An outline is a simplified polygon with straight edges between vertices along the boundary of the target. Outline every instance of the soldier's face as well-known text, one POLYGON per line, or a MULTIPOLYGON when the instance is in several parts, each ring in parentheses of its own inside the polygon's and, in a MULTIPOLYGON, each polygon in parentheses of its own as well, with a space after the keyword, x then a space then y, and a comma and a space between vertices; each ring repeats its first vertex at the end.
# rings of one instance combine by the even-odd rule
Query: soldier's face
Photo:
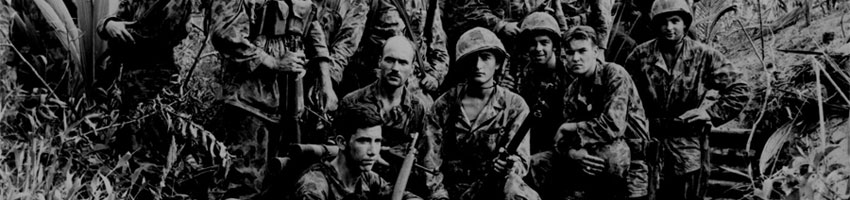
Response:
POLYGON ((591 40, 587 39, 579 40, 573 39, 575 40, 570 40, 568 44, 564 48, 562 55, 565 58, 567 70, 572 74, 577 76, 584 77, 589 76, 592 71, 592 69, 596 67, 597 47, 593 45, 591 40))
POLYGON ((553 56, 553 48, 554 50, 552 39, 547 35, 536 35, 533 39, 528 51, 529 56, 530 60, 533 64, 542 65, 547 63, 553 56))
POLYGON ((494 74, 500 63, 497 62, 496 56, 493 52, 487 51, 480 51, 473 56, 467 59, 471 61, 475 61, 473 70, 471 70, 469 76, 471 83, 484 86, 489 86, 493 82, 493 78, 494 74))
POLYGON ((670 15, 665 18, 661 23, 660 29, 661 28, 660 34, 661 32, 660 38, 669 41, 677 41, 683 38, 684 34, 685 24, 683 19, 678 15, 670 15))
POLYGON ((412 75, 414 70, 412 63, 415 54, 414 53, 412 48, 407 45, 388 44, 384 49, 383 56, 379 65, 381 77, 385 85, 396 87, 401 87, 412 75))
POLYGON ((376 126, 357 129, 355 133, 346 141, 340 143, 341 151, 345 152, 348 157, 347 162, 350 169, 356 169, 362 171, 370 171, 379 158, 379 155, 382 142, 382 129, 380 125, 376 126))

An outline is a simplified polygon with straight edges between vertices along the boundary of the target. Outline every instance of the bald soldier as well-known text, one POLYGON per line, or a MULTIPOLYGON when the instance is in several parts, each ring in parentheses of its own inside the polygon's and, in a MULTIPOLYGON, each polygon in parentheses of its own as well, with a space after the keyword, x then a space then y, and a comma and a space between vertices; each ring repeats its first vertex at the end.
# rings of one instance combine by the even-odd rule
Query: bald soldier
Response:
MULTIPOLYGON (((340 106, 344 107, 371 104, 378 108, 383 119, 383 145, 390 147, 390 151, 382 152, 381 157, 387 160, 392 167, 376 166, 375 171, 387 180, 395 180, 402 162, 401 156, 412 139, 412 133, 417 132, 424 133, 424 121, 425 111, 430 108, 431 102, 421 93, 411 91, 407 84, 409 79, 413 78, 414 69, 413 64, 415 53, 413 43, 403 35, 390 37, 384 45, 381 56, 378 60, 378 80, 345 96, 340 106)), ((448 194, 443 187, 441 179, 420 170, 414 170, 408 185, 408 189, 418 195, 430 199, 448 198, 448 194)), ((438 156, 433 150, 433 137, 421 133, 416 146, 418 152, 417 157, 419 164, 432 169, 436 168, 434 162, 438 156)))

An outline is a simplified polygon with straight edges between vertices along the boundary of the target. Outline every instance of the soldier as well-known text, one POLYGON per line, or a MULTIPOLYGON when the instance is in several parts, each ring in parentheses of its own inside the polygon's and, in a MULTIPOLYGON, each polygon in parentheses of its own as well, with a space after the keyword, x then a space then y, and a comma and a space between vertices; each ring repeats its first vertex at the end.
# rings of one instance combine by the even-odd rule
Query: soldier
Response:
POLYGON ((718 51, 684 35, 692 23, 692 16, 689 4, 684 0, 657 0, 652 6, 652 26, 657 32, 656 38, 640 45, 632 52, 625 63, 634 80, 644 104, 653 137, 659 140, 661 150, 659 167, 662 174, 658 199, 704 199, 709 167, 708 158, 707 122, 719 126, 736 117, 742 110, 749 100, 749 87, 740 76, 740 72, 718 51), (720 96, 714 104, 703 104, 708 90, 717 90, 720 96))
POLYGON ((102 61, 111 76, 116 76, 116 78, 103 79, 114 83, 105 82, 104 88, 108 88, 112 84, 116 84, 118 91, 112 92, 119 95, 123 110, 134 110, 137 104, 155 97, 174 80, 174 76, 179 73, 179 67, 175 62, 173 48, 181 42, 189 34, 186 25, 190 19, 192 4, 190 0, 122 0, 118 5, 118 11, 100 21, 97 28, 99 36, 103 39, 107 40, 109 45, 105 55, 108 58, 102 61))
POLYGON ((499 69, 505 66, 508 55, 504 47, 495 34, 484 28, 478 27, 468 31, 461 36, 456 49, 459 66, 468 67, 463 71, 467 79, 466 83, 457 85, 438 98, 427 117, 427 135, 433 135, 442 144, 434 149, 441 154, 443 162, 440 162, 445 184, 451 198, 464 200, 475 199, 539 199, 539 195, 521 180, 527 172, 529 164, 529 136, 515 138, 520 126, 529 113, 528 107, 520 96, 496 84, 493 77, 498 76, 499 69), (497 146, 503 141, 522 140, 517 150, 510 150, 497 146), (501 152, 517 152, 508 156, 499 156, 501 152))
POLYGON ((535 153, 552 149, 554 143, 552 139, 557 129, 563 121, 561 119, 561 110, 563 102, 563 93, 569 77, 563 67, 562 59, 558 59, 559 43, 561 38, 558 25, 554 17, 544 12, 534 12, 525 18, 521 25, 522 31, 520 37, 524 48, 529 60, 524 66, 519 74, 515 75, 516 79, 519 84, 516 90, 525 100, 530 107, 531 113, 528 120, 534 120, 535 126, 531 133, 531 152, 535 153))
POLYGON ((352 56, 358 48, 362 37, 369 10, 367 3, 363 0, 314 0, 318 7, 317 14, 317 19, 321 24, 326 36, 331 62, 322 62, 317 70, 313 70, 304 77, 308 81, 304 83, 307 93, 305 99, 305 107, 310 110, 303 118, 302 132, 312 133, 303 140, 314 143, 326 142, 329 136, 333 136, 329 117, 336 108, 338 99, 344 96, 348 91, 343 91, 343 72, 349 65, 352 56))
MULTIPOLYGON (((614 22, 612 13, 611 13, 615 0, 565 0, 566 6, 563 6, 565 15, 568 16, 567 23, 570 28, 577 25, 586 25, 591 27, 595 30, 597 39, 603 52, 608 48, 608 42, 610 33, 614 22)), ((603 53, 600 57, 604 55, 603 53)))
MULTIPOLYGON (((308 66, 327 66, 330 61, 324 33, 315 16, 316 6, 307 0, 219 0, 211 2, 212 43, 223 57, 223 100, 225 104, 220 112, 223 127, 218 132, 235 156, 228 182, 233 183, 225 197, 248 197, 258 194, 263 182, 256 179, 265 175, 263 166, 268 156, 275 156, 277 151, 267 152, 270 145, 277 145, 279 138, 273 136, 284 131, 293 135, 297 130, 281 130, 274 123, 275 118, 294 123, 295 119, 280 115, 280 99, 290 100, 287 104, 297 104, 301 97, 287 93, 288 89, 299 89, 289 85, 295 83, 296 74, 303 74, 308 66), (281 84, 289 88, 278 88, 281 84)), ((329 75, 320 73, 320 77, 329 75)), ((323 89, 319 91, 333 91, 323 89)))
POLYGON ((555 151, 535 158, 534 167, 548 173, 550 179, 544 181, 544 187, 548 198, 587 199, 625 199, 632 196, 637 197, 645 196, 647 182, 643 151, 648 135, 648 125, 638 93, 627 71, 619 65, 602 61, 598 57, 599 49, 595 31, 589 26, 578 26, 571 29, 565 36, 563 54, 565 58, 567 71, 575 78, 565 89, 563 114, 565 121, 558 129, 555 137, 556 145, 555 151), (579 183, 561 182, 567 177, 576 178, 587 181, 579 183), (559 185, 567 185, 566 189, 557 190, 559 185), (566 160, 553 160, 563 156, 566 160), (564 171, 554 171, 555 167, 564 171))
MULTIPOLYGON (((325 200, 390 199, 393 191, 392 185, 371 170, 380 157, 379 153, 383 139, 382 126, 383 122, 380 108, 373 104, 348 104, 340 106, 339 117, 334 121, 338 134, 335 139, 339 148, 338 156, 332 159, 317 163, 308 168, 295 184, 296 191, 291 199, 302 200, 325 200)), ((402 199, 421 199, 406 191, 402 199)))
MULTIPOLYGON (((390 151, 383 153, 381 157, 387 160, 391 166, 401 166, 402 156, 406 150, 408 145, 412 139, 410 135, 415 132, 424 133, 424 118, 426 110, 431 106, 429 101, 421 94, 414 93, 405 85, 410 84, 407 80, 413 78, 415 53, 413 43, 403 36, 398 35, 387 39, 378 67, 380 76, 378 80, 345 96, 340 106, 351 106, 372 104, 377 107, 384 119, 383 130, 383 144, 390 147, 390 151)), ((419 195, 431 199, 449 198, 440 179, 418 169, 413 175, 409 185, 410 190, 419 195)), ((420 164, 429 168, 435 168, 435 160, 439 159, 432 148, 435 146, 433 137, 421 134, 421 138, 417 140, 417 148, 419 153, 417 159, 420 164)), ((380 165, 375 171, 388 180, 394 180, 398 175, 398 169, 389 169, 380 165)))
POLYGON ((415 43, 418 52, 413 62, 417 76, 409 80, 415 84, 409 84, 414 92, 428 94, 437 92, 437 88, 442 82, 444 77, 448 72, 449 57, 446 47, 446 35, 443 29, 440 15, 441 11, 436 6, 432 17, 428 16, 429 2, 425 0, 375 0, 371 2, 368 22, 360 48, 356 54, 354 66, 347 70, 346 86, 356 89, 371 83, 377 79, 373 65, 381 57, 380 52, 386 41, 389 37, 401 35, 406 36, 415 43), (428 18, 431 17, 432 23, 430 27, 426 27, 428 18))

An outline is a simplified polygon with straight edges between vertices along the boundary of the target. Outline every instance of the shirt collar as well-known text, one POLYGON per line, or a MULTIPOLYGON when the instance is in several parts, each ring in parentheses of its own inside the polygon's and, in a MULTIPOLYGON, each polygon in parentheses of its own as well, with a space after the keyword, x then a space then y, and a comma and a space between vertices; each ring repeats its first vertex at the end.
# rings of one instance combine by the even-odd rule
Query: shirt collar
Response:
MULTIPOLYGON (((368 85, 366 91, 363 96, 370 102, 380 102, 379 97, 381 94, 382 86, 380 79, 368 85)), ((409 89, 406 83, 403 87, 402 96, 401 95, 402 100, 400 106, 404 109, 408 109, 413 105, 414 97, 409 90, 409 89)), ((380 105, 382 104, 377 104, 380 105)))

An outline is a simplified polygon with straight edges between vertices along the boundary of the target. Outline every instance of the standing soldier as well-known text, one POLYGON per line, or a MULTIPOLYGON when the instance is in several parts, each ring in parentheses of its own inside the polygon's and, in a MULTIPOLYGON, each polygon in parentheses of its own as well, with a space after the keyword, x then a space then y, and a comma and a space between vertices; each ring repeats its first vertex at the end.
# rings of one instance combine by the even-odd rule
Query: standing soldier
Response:
POLYGON ((407 85, 415 92, 426 94, 437 92, 437 88, 448 71, 449 56, 446 47, 446 35, 443 30, 440 15, 441 11, 437 7, 429 8, 429 0, 371 0, 370 11, 360 48, 356 54, 354 66, 347 70, 346 82, 345 86, 351 87, 348 91, 363 87, 373 82, 378 78, 374 66, 379 61, 381 49, 388 38, 395 36, 402 35, 407 37, 414 42, 417 53, 413 61, 417 76, 411 80, 414 84, 407 85), (429 16, 429 11, 434 14, 429 16), (430 27, 426 27, 430 21, 430 27))
MULTIPOLYGON (((125 120, 141 117, 142 111, 138 108, 163 93, 163 89, 171 85, 175 81, 180 69, 175 62, 173 49, 188 35, 187 24, 189 22, 192 9, 192 0, 122 0, 118 5, 118 9, 112 14, 105 17, 97 26, 99 36, 108 41, 108 46, 101 64, 106 67, 105 76, 98 85, 104 88, 110 88, 106 94, 111 106, 119 106, 125 120)), ((121 127, 118 137, 119 152, 136 150, 143 146, 149 146, 156 147, 153 155, 164 153, 171 137, 166 137, 168 132, 167 123, 163 118, 152 118, 138 123, 134 123, 121 127)))
POLYGON ((607 44, 608 44, 609 37, 614 21, 612 12, 615 0, 566 0, 566 6, 563 6, 565 15, 568 16, 567 23, 570 27, 581 25, 586 25, 591 27, 595 30, 597 39, 603 52, 601 52, 600 57, 604 56, 604 51, 608 48, 607 44))
MULTIPOLYGON (((378 66, 380 76, 378 80, 345 96, 340 106, 350 107, 360 105, 373 105, 378 108, 383 119, 383 144, 390 147, 390 151, 383 153, 381 157, 387 160, 391 166, 401 166, 401 159, 393 159, 401 157, 396 155, 403 155, 412 139, 411 135, 415 132, 424 133, 424 121, 425 113, 430 106, 430 100, 426 100, 424 95, 415 93, 407 86, 409 79, 413 78, 415 53, 413 43, 405 37, 399 35, 387 39, 378 66)), ((411 191, 429 199, 443 199, 448 197, 440 179, 421 170, 416 170, 413 174, 409 187, 411 191)), ((418 152, 417 159, 420 164, 429 168, 435 168, 435 161, 439 159, 433 149, 433 137, 421 133, 416 146, 418 152)), ((388 169, 380 165, 375 171, 387 180, 394 180, 398 175, 398 169, 388 169)))
POLYGON ((554 17, 544 12, 534 12, 525 18, 521 25, 522 30, 520 38, 528 60, 515 76, 518 84, 516 91, 525 99, 531 110, 529 119, 534 121, 535 125, 531 133, 531 152, 535 153, 551 149, 554 144, 552 140, 555 132, 562 122, 561 117, 561 112, 563 101, 563 93, 569 76, 564 69, 562 61, 557 53, 559 49, 560 33, 558 25, 554 17))
POLYGON ((118 78, 106 79, 112 81, 116 84, 123 110, 134 110, 138 103, 154 98, 160 93, 162 89, 171 84, 175 75, 179 73, 179 67, 175 62, 173 48, 181 42, 189 34, 186 25, 190 19, 192 4, 191 0, 122 0, 118 5, 117 11, 100 22, 97 28, 99 36, 109 42, 106 58, 103 62, 110 74, 118 78))
POLYGON ((632 75, 645 106, 646 113, 649 118, 652 136, 658 139, 661 147, 659 168, 662 174, 658 199, 680 199, 691 200, 702 199, 705 194, 709 169, 708 158, 707 122, 719 126, 736 117, 742 110, 749 100, 749 87, 743 80, 739 71, 718 51, 704 44, 684 36, 692 21, 692 16, 689 4, 684 0, 657 0, 652 6, 652 26, 657 32, 656 38, 640 45, 632 52, 626 62, 627 67, 632 75), (719 98, 715 103, 702 106, 707 90, 718 90, 719 98))
POLYGON ((441 168, 444 183, 452 199, 470 200, 475 199, 539 199, 538 194, 521 179, 526 175, 529 165, 529 135, 518 133, 521 125, 529 113, 529 108, 520 96, 498 85, 494 79, 505 65, 508 55, 503 45, 496 35, 487 29, 478 27, 468 31, 461 36, 457 45, 458 66, 466 67, 463 72, 467 79, 466 83, 457 85, 438 98, 427 117, 427 135, 433 135, 441 145, 434 149, 442 156, 441 168), (514 140, 521 140, 517 149, 507 149, 499 144, 514 140), (516 138, 519 134, 525 137, 516 138))
MULTIPOLYGON (((274 156, 277 152, 267 152, 270 145, 277 145, 280 138, 273 137, 284 131, 290 134, 296 134, 294 130, 279 130, 269 119, 294 120, 280 115, 279 108, 286 105, 280 105, 280 98, 299 102, 299 98, 286 93, 288 89, 299 89, 292 87, 279 89, 279 84, 295 84, 295 73, 305 73, 305 66, 322 66, 331 61, 329 55, 321 25, 316 21, 316 6, 309 0, 218 0, 211 3, 212 34, 212 43, 223 57, 223 98, 225 104, 220 112, 223 122, 220 138, 225 138, 225 142, 236 157, 227 181, 231 186, 226 197, 244 197, 258 194, 263 183, 258 178, 265 175, 263 167, 268 156, 274 156)), ((320 77, 329 75, 320 73, 320 77)))
POLYGON ((345 95, 342 84, 343 72, 349 65, 352 56, 358 48, 362 37, 369 10, 368 5, 364 0, 314 0, 318 7, 317 18, 326 34, 326 38, 331 62, 322 62, 317 71, 313 70, 304 77, 309 80, 303 84, 307 90, 305 102, 306 109, 311 110, 303 116, 303 132, 311 133, 309 138, 303 140, 309 143, 321 143, 328 139, 328 136, 333 136, 330 126, 329 113, 337 108, 337 100, 345 95))

